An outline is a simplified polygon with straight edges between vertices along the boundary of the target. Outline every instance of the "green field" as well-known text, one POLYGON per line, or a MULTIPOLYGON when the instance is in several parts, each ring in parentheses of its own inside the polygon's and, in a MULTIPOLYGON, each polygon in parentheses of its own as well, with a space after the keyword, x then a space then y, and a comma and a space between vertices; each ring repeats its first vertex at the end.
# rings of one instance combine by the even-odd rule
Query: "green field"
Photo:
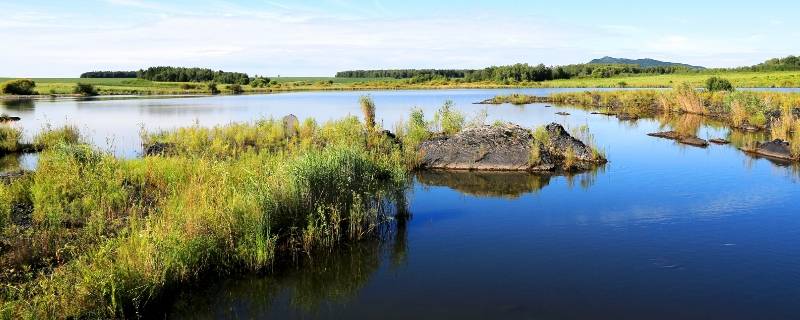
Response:
MULTIPOLYGON (((620 87, 643 88, 669 88, 685 82, 700 88, 708 78, 716 75, 728 79, 737 87, 763 88, 776 87, 781 88, 800 87, 800 71, 740 72, 709 72, 657 75, 637 75, 606 78, 581 78, 535 82, 501 83, 491 81, 467 82, 462 79, 443 79, 417 83, 413 83, 406 79, 382 78, 291 77, 271 77, 276 83, 267 87, 257 88, 243 86, 244 92, 255 93, 319 90, 399 89, 439 89, 462 88, 523 88, 527 87, 558 88, 611 88, 620 87)), ((36 91, 40 94, 54 94, 59 95, 72 94, 74 86, 78 83, 93 84, 101 95, 147 95, 170 94, 208 94, 208 88, 204 83, 182 82, 158 82, 140 79, 58 78, 33 78, 37 84, 36 91)), ((222 93, 232 93, 229 85, 217 85, 222 93)), ((1 82, 11 78, 0 78, 1 82)))

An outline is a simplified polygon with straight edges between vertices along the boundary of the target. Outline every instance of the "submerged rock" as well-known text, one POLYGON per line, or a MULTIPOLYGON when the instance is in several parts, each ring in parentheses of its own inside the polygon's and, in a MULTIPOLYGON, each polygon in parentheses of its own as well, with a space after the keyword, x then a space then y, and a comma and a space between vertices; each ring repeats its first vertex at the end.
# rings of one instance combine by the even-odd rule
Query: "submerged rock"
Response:
POLYGON ((431 169, 480 170, 509 171, 563 171, 588 170, 607 161, 582 142, 568 134, 560 124, 552 123, 543 128, 546 135, 536 140, 531 130, 512 124, 475 127, 451 136, 440 136, 421 143, 420 150, 422 156, 421 167, 431 169))
POLYGON ((800 157, 792 155, 790 143, 779 139, 774 139, 776 140, 765 142, 756 142, 753 147, 743 147, 740 149, 746 152, 768 157, 786 160, 800 160, 800 157))
POLYGON ((725 144, 729 144, 730 142, 730 141, 720 138, 713 138, 715 139, 710 139, 709 142, 722 145, 725 144))
POLYGON ((647 135, 650 136, 673 140, 683 144, 699 147, 707 147, 709 142, 703 139, 694 136, 686 135, 673 131, 667 131, 663 132, 651 133, 647 135))

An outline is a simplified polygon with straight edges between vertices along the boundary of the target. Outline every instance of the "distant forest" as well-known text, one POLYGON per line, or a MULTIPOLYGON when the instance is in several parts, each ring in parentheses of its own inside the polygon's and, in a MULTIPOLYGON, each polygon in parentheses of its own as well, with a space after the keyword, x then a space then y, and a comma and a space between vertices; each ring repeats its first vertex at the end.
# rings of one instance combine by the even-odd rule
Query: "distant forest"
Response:
POLYGON ((687 67, 652 67, 644 68, 634 65, 627 65, 611 64, 607 65, 597 64, 581 64, 561 66, 553 66, 520 64, 505 66, 494 66, 482 69, 447 69, 443 70, 429 69, 375 70, 358 70, 337 72, 336 77, 343 78, 382 78, 411 79, 412 83, 429 81, 436 79, 461 78, 468 82, 485 81, 512 82, 539 81, 585 77, 607 78, 622 74, 665 74, 689 71, 687 67))
POLYGON ((250 80, 248 74, 235 72, 216 71, 205 68, 191 68, 160 66, 136 71, 94 71, 81 74, 80 78, 136 78, 164 82, 215 82, 225 84, 237 84, 244 85, 249 84, 250 80))
POLYGON ((161 66, 157 67, 151 67, 145 70, 140 70, 136 73, 138 78, 154 81, 169 82, 215 82, 225 84, 235 84, 244 85, 249 84, 250 80, 249 76, 245 73, 219 71, 215 71, 211 69, 203 68, 194 68, 174 67, 161 66))
POLYGON ((80 78, 137 78, 137 71, 93 71, 91 72, 86 72, 80 75, 80 78))
POLYGON ((699 72, 740 71, 791 71, 800 70, 800 57, 788 56, 789 57, 771 59, 757 65, 745 67, 717 69, 700 69, 692 66, 676 64, 665 66, 654 66, 644 67, 632 64, 599 64, 595 63, 554 66, 519 64, 504 66, 494 66, 482 69, 407 69, 385 70, 363 70, 341 71, 335 75, 339 78, 384 78, 407 79, 412 83, 419 83, 437 79, 462 79, 469 82, 485 81, 508 82, 540 81, 577 78, 608 78, 620 75, 651 74, 665 74, 699 72))

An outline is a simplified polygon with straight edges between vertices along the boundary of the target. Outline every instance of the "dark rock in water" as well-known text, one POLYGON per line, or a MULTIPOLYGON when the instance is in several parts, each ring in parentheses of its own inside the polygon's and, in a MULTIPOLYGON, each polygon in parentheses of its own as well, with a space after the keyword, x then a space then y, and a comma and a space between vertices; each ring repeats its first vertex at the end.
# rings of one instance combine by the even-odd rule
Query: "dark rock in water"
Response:
POLYGON ((620 120, 626 121, 630 121, 637 120, 640 118, 637 115, 628 113, 620 113, 615 116, 620 120))
POLYGON ((717 144, 728 144, 731 142, 729 141, 724 139, 718 138, 713 138, 715 139, 710 139, 709 142, 717 144))
POLYGON ((166 156, 174 154, 176 147, 173 143, 158 142, 154 142, 149 144, 148 144, 143 147, 143 151, 145 156, 166 156))
POLYGON ((0 115, 0 122, 8 122, 19 121, 21 117, 2 115, 0 115))
POLYGON ((299 132, 299 120, 294 114, 290 114, 283 117, 282 120, 284 130, 284 134, 288 137, 295 137, 299 132))
POLYGON ((550 105, 546 105, 543 107, 548 108, 552 108, 552 106, 550 105))
POLYGON ((792 155, 790 143, 779 139, 774 139, 776 140, 765 142, 756 142, 755 147, 744 147, 740 149, 746 152, 768 157, 786 160, 800 160, 800 157, 792 155))
POLYGON ((535 140, 531 131, 520 126, 511 124, 478 127, 467 129, 453 136, 440 136, 421 143, 420 150, 422 156, 421 167, 431 169, 482 170, 509 171, 556 171, 587 170, 607 161, 598 155, 591 148, 568 134, 560 124, 552 123, 545 127, 548 136, 541 141, 535 140))
POLYGON ((680 143, 693 146, 702 147, 708 147, 708 141, 699 138, 695 136, 684 135, 674 131, 668 131, 664 132, 651 133, 647 135, 650 136, 674 140, 680 143))
POLYGON ((559 115, 566 116, 570 115, 570 113, 564 112, 556 112, 555 114, 559 115))

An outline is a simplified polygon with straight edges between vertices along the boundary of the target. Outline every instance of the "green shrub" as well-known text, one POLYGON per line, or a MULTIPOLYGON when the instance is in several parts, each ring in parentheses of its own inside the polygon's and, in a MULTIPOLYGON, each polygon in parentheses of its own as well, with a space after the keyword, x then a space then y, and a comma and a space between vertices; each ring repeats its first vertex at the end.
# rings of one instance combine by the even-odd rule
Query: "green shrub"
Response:
POLYGON ((210 82, 207 84, 207 88, 210 94, 215 95, 215 94, 219 94, 220 92, 215 82, 210 82))
POLYGON ((244 92, 244 91, 241 85, 237 84, 233 84, 228 86, 228 89, 232 91, 233 94, 240 94, 244 92))
POLYGON ((73 90, 73 93, 78 94, 85 96, 94 96, 98 95, 98 93, 96 89, 92 84, 78 83, 77 83, 73 90))
POLYGON ((13 95, 32 95, 36 94, 34 90, 36 86, 35 82, 31 80, 27 79, 19 79, 15 80, 11 80, 4 82, 0 84, 0 93, 4 94, 13 95))
POLYGON ((44 150, 64 144, 77 144, 81 142, 81 138, 79 130, 76 126, 69 125, 55 129, 46 126, 41 132, 34 137, 33 145, 36 150, 44 150))
POLYGON ((270 80, 269 78, 261 77, 256 77, 250 82, 250 86, 254 88, 261 88, 266 87, 270 84, 270 80))
POLYGON ((722 91, 734 91, 734 87, 730 81, 726 79, 714 76, 707 79, 705 83, 705 87, 707 91, 713 92, 722 91))

